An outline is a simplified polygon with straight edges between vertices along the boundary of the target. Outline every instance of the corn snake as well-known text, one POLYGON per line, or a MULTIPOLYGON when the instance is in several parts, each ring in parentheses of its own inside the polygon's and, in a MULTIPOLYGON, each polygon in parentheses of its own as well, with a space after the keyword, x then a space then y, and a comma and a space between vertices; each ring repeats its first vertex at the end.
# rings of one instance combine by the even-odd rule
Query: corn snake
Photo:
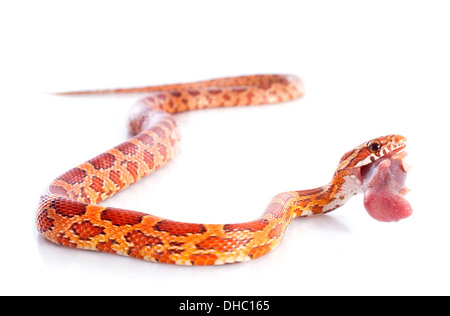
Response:
POLYGON ((131 110, 129 122, 131 131, 135 136, 123 143, 85 162, 56 178, 47 188, 41 198, 35 220, 39 233, 55 243, 66 246, 108 252, 157 262, 187 265, 205 265, 241 262, 260 257, 270 252, 279 244, 291 220, 297 217, 330 212, 345 203, 352 196, 363 191, 360 168, 383 156, 404 149, 405 138, 398 135, 388 135, 360 145, 343 156, 330 183, 321 187, 309 190, 283 192, 273 197, 263 215, 251 222, 230 224, 203 224, 179 222, 135 211, 104 207, 97 204, 160 168, 172 158, 180 138, 180 134, 172 113, 204 108, 267 104, 288 101, 301 97, 304 93, 303 84, 298 77, 290 75, 254 75, 216 79, 194 83, 123 89, 71 92, 62 94, 126 93, 148 93, 147 97, 137 102, 131 110))

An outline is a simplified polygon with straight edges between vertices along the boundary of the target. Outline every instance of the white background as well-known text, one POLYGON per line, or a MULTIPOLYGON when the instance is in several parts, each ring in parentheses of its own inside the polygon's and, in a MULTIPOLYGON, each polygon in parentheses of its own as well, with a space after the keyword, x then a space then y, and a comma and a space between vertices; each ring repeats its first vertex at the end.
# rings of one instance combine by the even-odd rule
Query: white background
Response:
POLYGON ((0 294, 239 295, 372 294, 450 294, 449 171, 450 40, 450 8, 447 1, 229 1, 78 1, 71 4, 59 1, 2 2, 0 6, 0 63, 1 147, 0 294), (300 100, 272 106, 198 111, 176 115, 182 134, 181 151, 172 163, 103 204, 147 212, 174 220, 209 223, 222 223, 248 221, 257 218, 274 195, 283 191, 313 188, 328 183, 340 157, 353 147, 374 137, 392 133, 404 134, 409 140, 408 161, 413 167, 406 184, 412 189, 408 197, 414 209, 413 216, 398 223, 380 223, 367 216, 360 195, 335 212, 319 217, 299 219, 292 222, 283 241, 273 253, 247 263, 214 267, 184 267, 152 263, 120 256, 66 248, 52 244, 40 237, 34 227, 34 215, 41 192, 50 181, 67 170, 124 141, 127 136, 126 118, 128 109, 139 96, 103 97, 56 97, 44 92, 135 86, 180 82, 254 73, 291 73, 299 75, 305 83, 306 95, 300 100))

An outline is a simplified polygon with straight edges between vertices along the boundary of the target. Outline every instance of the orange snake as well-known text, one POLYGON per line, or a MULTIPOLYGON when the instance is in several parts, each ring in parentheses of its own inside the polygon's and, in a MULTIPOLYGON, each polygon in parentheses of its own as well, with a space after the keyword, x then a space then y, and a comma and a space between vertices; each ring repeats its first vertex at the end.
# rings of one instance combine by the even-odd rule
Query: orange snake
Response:
POLYGON ((132 109, 130 117, 130 129, 135 136, 123 143, 62 174, 48 186, 40 201, 36 217, 37 229, 44 237, 60 245, 107 252, 158 262, 188 265, 205 265, 241 262, 260 257, 268 253, 278 245, 292 219, 296 217, 329 212, 344 204, 350 197, 362 191, 360 168, 391 152, 402 149, 405 145, 405 138, 398 135, 385 136, 360 145, 343 156, 330 183, 316 189, 284 192, 273 197, 264 213, 257 219, 251 222, 231 224, 200 224, 179 222, 139 212, 96 205, 101 201, 117 193, 161 167, 171 159, 180 136, 173 114, 183 111, 206 108, 277 103, 301 97, 304 92, 302 82, 298 77, 290 75, 254 75, 218 79, 193 83, 122 89, 61 93, 67 94, 122 93, 148 93, 147 97, 137 102, 132 109))

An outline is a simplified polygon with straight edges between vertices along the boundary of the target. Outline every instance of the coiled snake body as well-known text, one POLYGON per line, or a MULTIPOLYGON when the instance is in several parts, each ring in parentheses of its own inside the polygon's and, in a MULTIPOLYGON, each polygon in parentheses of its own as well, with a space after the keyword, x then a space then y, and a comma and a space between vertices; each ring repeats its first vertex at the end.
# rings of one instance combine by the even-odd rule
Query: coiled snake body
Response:
POLYGON ((331 182, 323 187, 310 190, 284 192, 273 197, 265 211, 258 219, 250 222, 231 224, 203 224, 179 222, 135 211, 99 206, 99 202, 117 193, 161 167, 171 159, 181 136, 172 114, 188 110, 207 108, 276 103, 291 100, 302 96, 304 92, 301 80, 293 75, 255 75, 217 79, 194 83, 138 88, 66 93, 71 94, 136 92, 148 93, 147 97, 137 102, 130 113, 130 128, 135 137, 85 162, 61 175, 50 184, 41 198, 36 217, 37 229, 44 237, 58 244, 74 247, 107 252, 144 259, 149 261, 190 265, 205 265, 241 262, 260 257, 268 253, 276 247, 283 237, 287 227, 293 218, 306 215, 326 213, 344 204, 353 195, 362 191, 361 180, 358 168, 386 154, 404 146, 404 137, 391 135, 375 140, 381 147, 376 150, 366 142, 343 156, 331 182))

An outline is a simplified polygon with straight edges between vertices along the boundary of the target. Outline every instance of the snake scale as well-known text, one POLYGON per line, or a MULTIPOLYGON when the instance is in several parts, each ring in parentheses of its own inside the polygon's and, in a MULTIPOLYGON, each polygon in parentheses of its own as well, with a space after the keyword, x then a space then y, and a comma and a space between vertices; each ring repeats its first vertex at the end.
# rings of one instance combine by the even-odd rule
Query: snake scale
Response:
POLYGON ((52 181, 41 197, 35 220, 39 233, 49 240, 64 246, 107 252, 158 262, 187 265, 206 265, 242 262, 260 257, 270 252, 280 243, 291 220, 297 217, 329 212, 344 204, 349 198, 362 191, 362 182, 359 169, 392 152, 402 149, 405 145, 405 138, 398 135, 390 135, 378 138, 363 144, 348 152, 342 157, 330 183, 316 189, 284 192, 273 197, 263 214, 253 221, 242 223, 216 224, 188 223, 175 221, 136 211, 99 206, 98 203, 117 193, 161 167, 170 160, 180 139, 180 134, 173 114, 184 111, 208 108, 268 104, 288 101, 301 97, 304 93, 302 81, 294 75, 252 75, 217 79, 199 82, 135 88, 61 93, 70 95, 112 93, 146 93, 146 97, 136 103, 132 108, 129 121, 131 131, 134 136, 123 143, 69 170, 52 181))

